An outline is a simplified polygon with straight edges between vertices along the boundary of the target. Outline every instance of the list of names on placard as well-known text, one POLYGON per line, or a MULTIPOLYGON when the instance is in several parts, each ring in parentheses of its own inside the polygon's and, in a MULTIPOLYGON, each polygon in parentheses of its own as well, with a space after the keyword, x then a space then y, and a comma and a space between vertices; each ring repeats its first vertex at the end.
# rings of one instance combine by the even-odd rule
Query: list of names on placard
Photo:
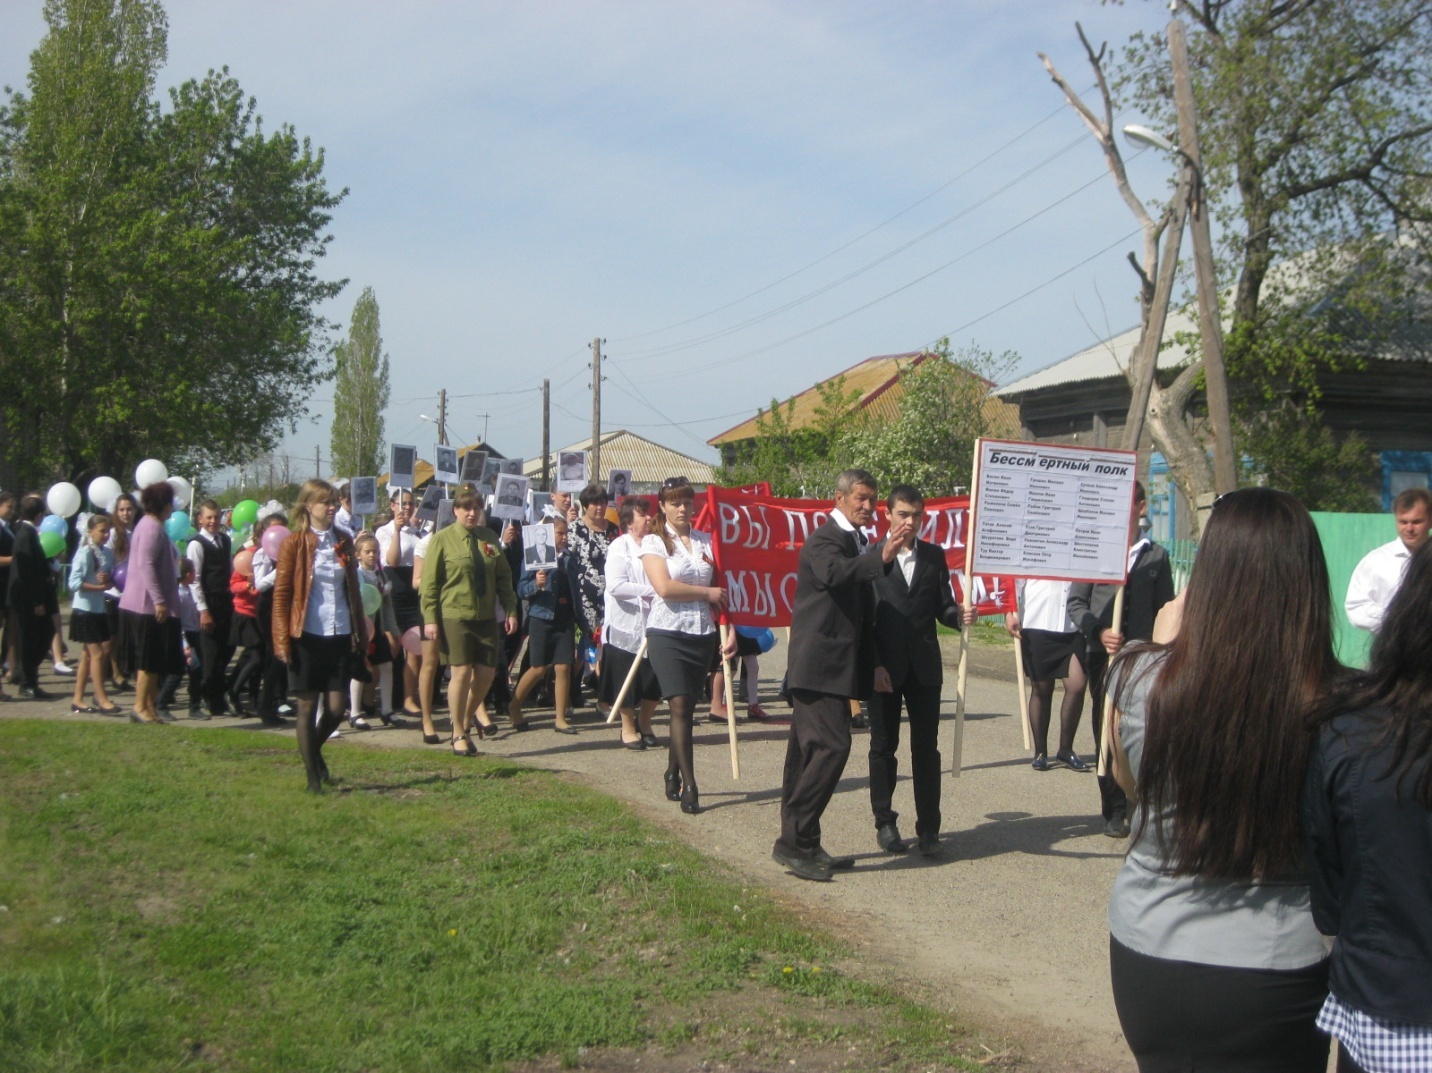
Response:
POLYGON ((1126 571, 1129 525, 1137 458, 1130 452, 982 439, 979 478, 974 507, 974 568, 975 572, 1077 581, 1124 582, 1126 571))

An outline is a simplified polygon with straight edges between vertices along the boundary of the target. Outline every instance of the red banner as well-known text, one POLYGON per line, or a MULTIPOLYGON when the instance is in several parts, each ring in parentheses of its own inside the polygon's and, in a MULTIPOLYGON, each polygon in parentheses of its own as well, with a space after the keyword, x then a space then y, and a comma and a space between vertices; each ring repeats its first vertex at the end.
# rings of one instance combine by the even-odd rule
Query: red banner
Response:
MULTIPOLYGON (((720 585, 729 591, 729 621, 738 626, 789 626, 795 593, 799 552, 809 534, 827 521, 833 508, 829 501, 779 498, 712 486, 693 526, 712 535, 720 585)), ((926 519, 919 537, 944 549, 956 600, 962 601, 969 499, 964 496, 926 501, 926 519)), ((979 615, 991 615, 1016 609, 1013 578, 977 575, 974 579, 974 597, 979 615)), ((883 503, 873 525, 863 531, 873 541, 882 538, 888 527, 883 503)))

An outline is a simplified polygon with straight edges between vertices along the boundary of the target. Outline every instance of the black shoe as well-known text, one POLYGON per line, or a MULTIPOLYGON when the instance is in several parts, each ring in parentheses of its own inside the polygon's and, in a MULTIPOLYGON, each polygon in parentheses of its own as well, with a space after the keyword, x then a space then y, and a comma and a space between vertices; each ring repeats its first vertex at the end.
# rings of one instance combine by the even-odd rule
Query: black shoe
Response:
POLYGON ((577 728, 570 726, 553 726, 553 731, 563 735, 574 736, 578 734, 577 728))
POLYGON ((99 710, 93 707, 71 703, 71 714, 97 714, 99 710))
POLYGON ((195 708, 190 710, 188 718, 192 720, 203 721, 211 720, 212 716, 210 712, 200 708, 195 708))
POLYGON ((822 848, 818 847, 812 857, 815 862, 831 870, 840 870, 853 869, 856 859, 852 856, 834 857, 822 848))
POLYGON ((1036 755, 1033 759, 1031 765, 1034 771, 1047 772, 1050 768, 1049 762, 1046 755, 1042 753, 1036 755))
POLYGON ((799 878, 817 882, 830 882, 833 877, 830 869, 813 858, 793 857, 777 849, 772 852, 772 859, 799 878))
POLYGON ((423 734, 423 740, 424 744, 435 745, 440 743, 440 737, 436 734, 423 734))
POLYGON ((666 771, 664 775, 664 791, 667 799, 673 801, 681 801, 682 793, 682 778, 679 771, 666 771))
POLYGON ((926 857, 938 857, 943 856, 944 850, 937 835, 928 832, 918 835, 917 848, 919 853, 926 857))
POLYGON ((647 747, 646 743, 639 738, 635 741, 631 742, 621 742, 622 746, 626 749, 636 751, 645 751, 647 747))
POLYGON ((1086 773, 1091 770, 1089 765, 1080 758, 1074 751, 1067 753, 1060 752, 1055 755, 1054 759, 1062 763, 1070 769, 1077 772, 1086 773))
POLYGON ((657 739, 654 734, 643 734, 641 737, 643 744, 649 748, 656 748, 659 744, 657 739))
POLYGON ((1129 837, 1130 831, 1130 825, 1126 816, 1117 814, 1105 820, 1102 832, 1107 836, 1116 839, 1129 837))
POLYGON ((697 788, 693 786, 688 786, 683 789, 680 799, 680 808, 683 813, 694 815, 700 813, 701 809, 699 802, 699 796, 697 788))
POLYGON ((851 722, 852 729, 868 729, 869 724, 867 719, 863 712, 852 717, 851 722))
POLYGON ((877 828, 877 841, 880 847, 887 852, 898 854, 907 852, 907 845, 901 837, 896 824, 892 822, 881 826, 877 828))
POLYGON ((45 701, 54 699, 54 695, 44 690, 38 686, 30 687, 22 687, 19 690, 19 696, 23 699, 45 701))

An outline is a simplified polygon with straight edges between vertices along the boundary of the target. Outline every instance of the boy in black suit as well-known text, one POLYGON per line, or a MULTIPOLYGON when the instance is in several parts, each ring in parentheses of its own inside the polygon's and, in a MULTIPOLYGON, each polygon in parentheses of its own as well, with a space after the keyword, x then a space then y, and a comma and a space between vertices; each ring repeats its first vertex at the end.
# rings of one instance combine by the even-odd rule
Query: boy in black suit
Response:
POLYGON ((809 536, 800 553, 788 656, 788 687, 794 703, 782 784, 781 833, 773 848, 773 858, 804 880, 829 881, 832 868, 851 867, 853 858, 833 858, 820 845, 820 818, 837 785, 848 757, 851 741, 850 698, 869 699, 874 676, 875 650, 872 582, 890 571, 900 544, 909 536, 910 522, 893 523, 886 543, 870 546, 860 529, 871 524, 877 499, 875 478, 865 470, 853 469, 840 473, 831 518, 809 536))
POLYGON ((53 574, 41 544, 37 525, 46 513, 45 501, 37 495, 25 495, 20 504, 20 522, 15 531, 8 595, 12 618, 18 634, 20 690, 21 698, 43 700, 51 696, 38 686, 38 668, 50 646, 53 633, 53 617, 59 610, 53 574))
POLYGON ((945 554, 937 545, 917 539, 925 516, 923 494, 912 485, 897 485, 890 493, 886 503, 892 528, 897 522, 908 526, 907 535, 896 548, 895 568, 875 581, 875 638, 878 662, 874 672, 869 749, 870 795, 879 846, 890 853, 904 853, 907 847, 898 830, 892 799, 897 777, 902 698, 908 713, 918 852, 931 857, 940 855, 940 756, 937 739, 943 668, 936 627, 937 622, 956 629, 975 620, 973 607, 966 615, 955 600, 945 554))

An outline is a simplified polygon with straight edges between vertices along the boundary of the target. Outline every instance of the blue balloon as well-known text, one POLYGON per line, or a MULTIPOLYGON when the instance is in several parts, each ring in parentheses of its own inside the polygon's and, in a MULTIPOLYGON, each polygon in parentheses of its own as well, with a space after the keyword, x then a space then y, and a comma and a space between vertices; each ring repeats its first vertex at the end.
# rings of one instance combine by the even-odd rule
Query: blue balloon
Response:
POLYGON ((68 524, 66 518, 53 514, 45 516, 38 527, 39 531, 43 533, 54 533, 61 536, 67 536, 68 524))
POLYGON ((187 512, 181 510, 173 512, 165 523, 165 530, 170 539, 176 541, 182 540, 188 535, 191 525, 190 518, 187 512))

